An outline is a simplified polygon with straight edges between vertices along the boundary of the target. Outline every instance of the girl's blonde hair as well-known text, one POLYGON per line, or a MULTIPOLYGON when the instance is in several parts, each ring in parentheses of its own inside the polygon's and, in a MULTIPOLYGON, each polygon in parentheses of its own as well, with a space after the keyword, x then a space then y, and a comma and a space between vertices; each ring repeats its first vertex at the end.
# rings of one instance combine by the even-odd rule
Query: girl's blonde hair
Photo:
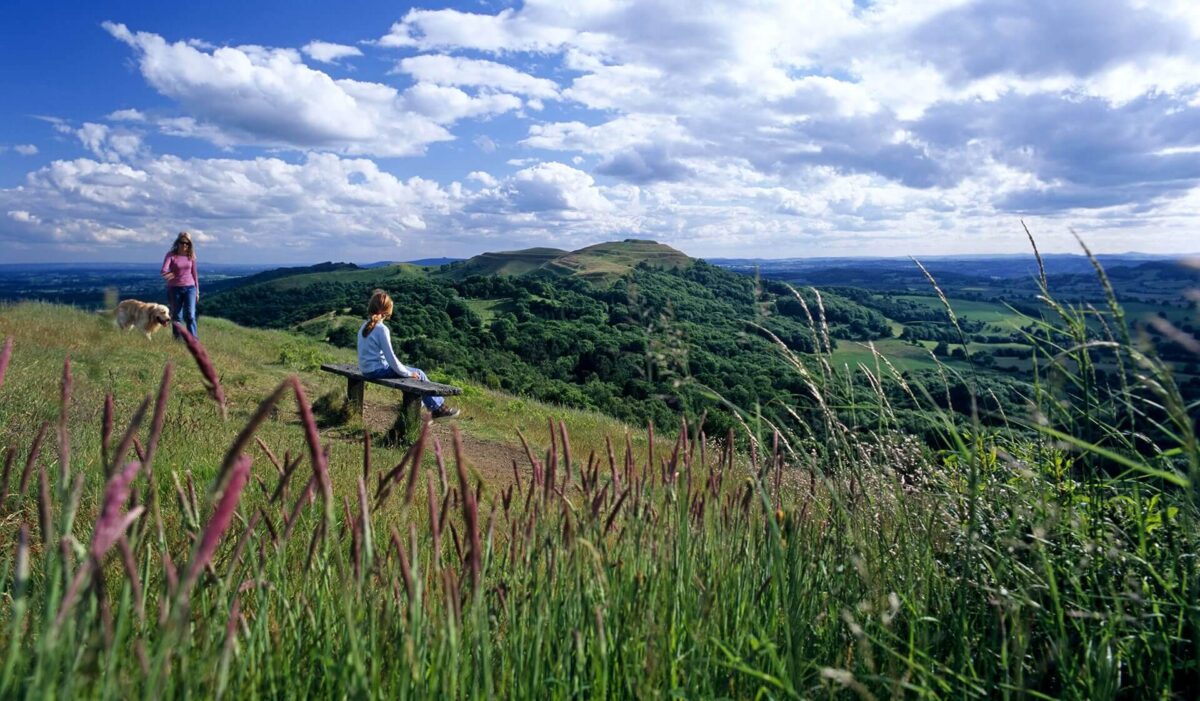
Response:
POLYGON ((186 255, 180 251, 181 245, 186 242, 188 245, 186 254, 191 260, 195 261, 195 247, 188 232, 182 231, 177 236, 170 251, 171 255, 186 255))
POLYGON ((364 338, 368 336, 378 323, 391 317, 393 312, 393 302, 389 295, 383 290, 378 289, 373 292, 368 305, 368 323, 363 327, 362 335, 364 338))

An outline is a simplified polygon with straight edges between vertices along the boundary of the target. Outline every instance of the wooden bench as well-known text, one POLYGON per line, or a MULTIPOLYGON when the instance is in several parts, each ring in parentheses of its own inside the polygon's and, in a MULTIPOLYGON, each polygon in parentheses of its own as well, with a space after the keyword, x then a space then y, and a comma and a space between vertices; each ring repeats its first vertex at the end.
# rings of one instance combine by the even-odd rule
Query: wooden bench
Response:
POLYGON ((394 442, 407 445, 412 444, 419 436, 422 423, 422 396, 453 396, 462 394, 461 388, 439 383, 403 378, 368 378, 360 372, 357 364, 323 364, 320 370, 347 377, 347 399, 361 417, 363 411, 365 383, 369 382, 401 391, 403 396, 401 409, 393 427, 388 433, 388 440, 394 442))

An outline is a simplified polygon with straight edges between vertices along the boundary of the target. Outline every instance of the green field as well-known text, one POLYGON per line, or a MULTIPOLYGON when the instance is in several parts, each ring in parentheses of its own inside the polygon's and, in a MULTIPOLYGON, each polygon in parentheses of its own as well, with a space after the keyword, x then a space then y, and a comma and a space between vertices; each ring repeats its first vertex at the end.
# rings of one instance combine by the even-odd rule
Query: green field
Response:
MULTIPOLYGON (((871 342, 878 353, 887 357, 895 367, 901 370, 934 369, 937 365, 929 351, 937 344, 930 342, 923 342, 916 346, 898 339, 881 339, 871 342)), ((877 362, 875 355, 865 342, 861 342, 839 339, 837 346, 832 355, 831 361, 838 366, 845 365, 854 369, 861 363, 874 372, 877 362)), ((951 362, 945 358, 942 362, 951 362)))
MULTIPOLYGON (((1003 305, 998 303, 952 298, 948 298, 949 304, 959 318, 976 321, 994 326, 1005 331, 1010 331, 1019 327, 1021 323, 1018 315, 1003 305)), ((927 306, 940 311, 945 309, 945 305, 936 296, 910 295, 895 295, 895 299, 901 299, 927 306)))
POLYGON ((1153 304, 1142 302, 1123 303, 1122 307, 1131 322, 1144 321, 1155 316, 1162 315, 1174 324, 1179 325, 1187 323, 1195 323, 1200 322, 1200 315, 1197 314, 1195 306, 1184 306, 1184 299, 1179 299, 1170 304, 1153 304))
POLYGON ((296 329, 314 335, 319 333, 322 337, 328 334, 331 330, 345 326, 357 327, 364 321, 357 316, 350 315, 350 309, 342 308, 302 322, 296 325, 296 329))
POLYGON ((467 299, 467 304, 474 313, 480 317, 484 324, 490 323, 495 317, 497 313, 511 302, 505 299, 467 299))

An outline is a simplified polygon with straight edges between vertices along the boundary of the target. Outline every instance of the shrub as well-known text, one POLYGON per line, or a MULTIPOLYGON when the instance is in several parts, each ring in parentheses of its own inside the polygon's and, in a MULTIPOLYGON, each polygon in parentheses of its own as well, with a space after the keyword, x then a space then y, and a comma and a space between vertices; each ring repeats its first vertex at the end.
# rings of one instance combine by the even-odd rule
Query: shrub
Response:
POLYGON ((330 362, 328 356, 319 350, 316 346, 297 342, 286 345, 281 350, 278 360, 279 364, 295 370, 312 371, 318 370, 321 364, 330 362))

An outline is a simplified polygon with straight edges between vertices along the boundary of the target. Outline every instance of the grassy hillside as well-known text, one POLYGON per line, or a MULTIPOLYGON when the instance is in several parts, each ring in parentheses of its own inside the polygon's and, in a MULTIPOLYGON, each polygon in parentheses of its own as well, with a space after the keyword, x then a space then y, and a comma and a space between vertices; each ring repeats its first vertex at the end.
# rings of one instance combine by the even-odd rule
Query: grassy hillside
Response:
MULTIPOLYGON (((317 430, 284 377, 294 370, 307 396, 341 392, 340 382, 305 370, 335 349, 281 331, 256 331, 205 318, 200 329, 228 396, 230 419, 223 420, 181 345, 117 332, 102 318, 47 304, 0 307, 0 336, 13 338, 12 357, 0 350, 0 424, 8 449, 0 498, 0 698, 889 698, 1187 698, 1200 682, 1200 514, 1200 458, 1193 417, 1163 364, 1139 347, 1102 342, 1083 314, 1069 312, 1038 349, 1047 382, 1031 387, 1029 411, 1005 424, 958 429, 925 386, 908 382, 880 358, 863 371, 838 371, 824 353, 810 366, 781 349, 784 365, 817 405, 812 421, 777 435, 753 418, 738 431, 755 446, 748 463, 683 427, 677 439, 623 450, 623 428, 593 415, 569 414, 555 441, 536 429, 557 410, 469 387, 460 438, 441 429, 420 447, 419 470, 349 426, 317 430), (896 381, 944 426, 938 449, 915 439, 879 382, 896 381), (150 417, 130 419, 141 396, 153 397, 168 360, 176 374, 164 391, 161 433, 150 417), (1126 393, 1099 392, 1093 360, 1115 358, 1126 393), (161 441, 145 466, 121 456, 121 437, 132 420, 141 452, 161 441), (516 425, 541 442, 523 459, 504 437, 516 425), (476 457, 499 445, 509 449, 507 473, 476 457), (104 393, 115 395, 113 430, 105 430, 104 393), (287 462, 277 471, 256 438, 287 462), (64 354, 71 357, 69 381, 59 386, 64 354), (618 431, 612 453, 600 436, 618 431)), ((644 270, 643 287, 696 282, 644 270)))
MULTIPOLYGON (((602 411, 632 424, 672 425, 681 411, 693 416, 706 415, 706 429, 719 436, 737 424, 729 405, 750 413, 757 402, 773 421, 791 423, 798 419, 784 410, 791 397, 806 395, 803 384, 788 373, 768 332, 797 350, 814 351, 814 338, 805 307, 824 319, 830 334, 842 344, 893 336, 893 326, 885 317, 838 293, 824 293, 820 305, 808 291, 802 304, 782 284, 757 285, 752 278, 688 259, 672 249, 650 242, 628 241, 585 249, 574 258, 579 271, 622 270, 621 277, 593 284, 591 275, 471 276, 461 280, 399 268, 295 276, 218 293, 202 301, 202 313, 230 318, 247 325, 293 329, 350 349, 372 288, 387 289, 397 304, 391 327, 397 354, 419 367, 439 368, 486 387, 576 407, 602 411)), ((800 400, 799 416, 812 408, 800 400)))
POLYGON ((205 291, 212 292, 237 286, 243 286, 263 283, 282 278, 313 273, 332 273, 342 271, 351 271, 359 269, 356 265, 349 263, 341 263, 326 262, 309 266, 285 267, 268 270, 243 277, 219 280, 209 283, 206 278, 205 291))
MULTIPOLYGON (((297 374, 311 401, 326 395, 340 399, 345 390, 345 379, 316 370, 321 362, 354 362, 355 352, 315 341, 302 333, 244 328, 223 319, 201 318, 201 337, 219 374, 229 405, 229 419, 222 422, 190 354, 164 330, 149 341, 136 332, 120 333, 107 317, 56 305, 24 303, 0 308, 0 338, 15 338, 14 356, 0 400, 0 446, 13 444, 36 431, 42 422, 58 420, 57 387, 64 358, 70 356, 75 383, 69 422, 79 435, 74 450, 76 466, 88 475, 100 475, 99 438, 105 395, 112 393, 116 416, 129 416, 145 397, 156 392, 165 362, 174 365, 174 388, 158 464, 170 470, 191 470, 201 482, 211 479, 229 442, 265 396, 288 375, 297 374)), ((479 387, 430 367, 431 378, 465 387, 465 395, 452 401, 464 411, 457 423, 480 457, 479 470, 506 483, 511 474, 511 458, 525 456, 516 431, 523 431, 538 454, 549 446, 547 421, 568 420, 579 451, 603 453, 606 436, 620 446, 630 428, 606 416, 514 397, 479 387)), ((350 454, 361 446, 363 421, 328 426, 322 433, 331 446, 332 473, 338 486, 352 489, 361 458, 350 454)), ((295 432, 297 417, 293 404, 285 404, 258 433, 278 455, 303 451, 303 438, 295 432)), ((392 422, 400 394, 382 387, 367 388, 366 429, 381 437, 392 422)), ((376 458, 382 463, 396 464, 405 451, 376 441, 376 458)), ((448 440, 449 424, 438 424, 436 435, 448 440)), ((635 445, 644 447, 640 429, 633 429, 635 445)))
POLYGON ((422 267, 404 263, 398 263, 391 265, 365 269, 361 268, 345 269, 329 272, 308 272, 281 277, 266 283, 271 289, 283 291, 300 289, 317 282, 348 284, 356 284, 365 282, 369 284, 384 283, 393 280, 425 275, 422 267))

